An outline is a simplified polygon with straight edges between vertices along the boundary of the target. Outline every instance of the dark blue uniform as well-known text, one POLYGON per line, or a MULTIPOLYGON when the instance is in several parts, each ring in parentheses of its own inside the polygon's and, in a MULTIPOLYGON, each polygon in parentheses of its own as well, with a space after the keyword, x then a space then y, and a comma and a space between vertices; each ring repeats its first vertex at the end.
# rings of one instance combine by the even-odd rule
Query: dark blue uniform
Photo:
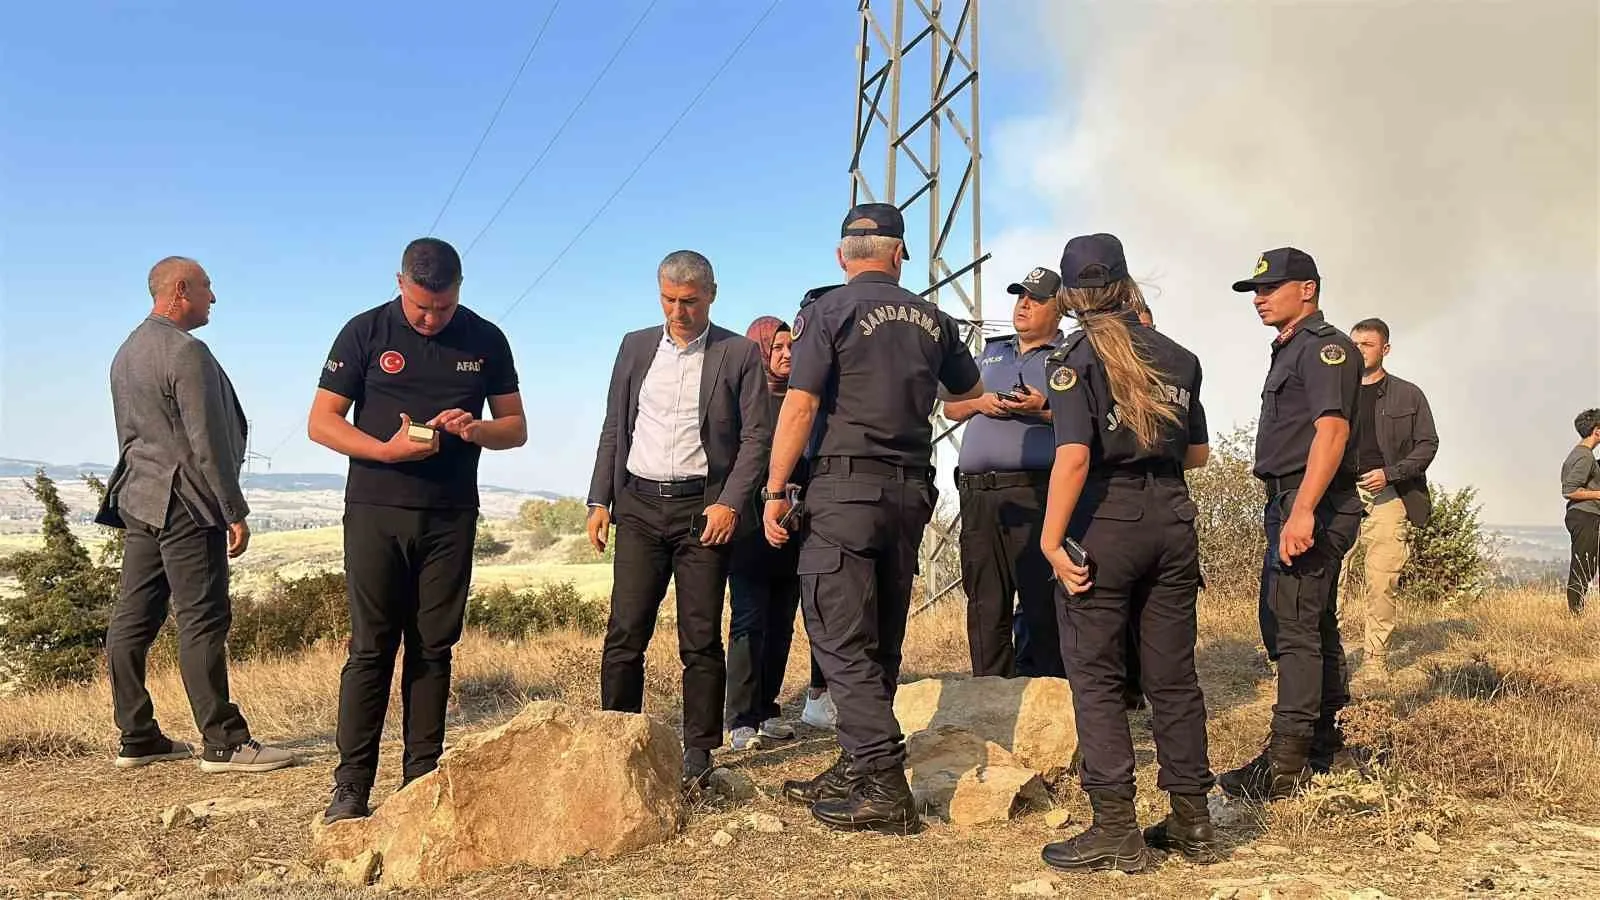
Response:
POLYGON ((1215 783, 1207 761, 1204 699, 1195 673, 1196 603, 1201 578, 1194 506, 1182 473, 1187 447, 1208 443, 1205 415, 1200 399, 1201 368, 1197 357, 1167 337, 1138 323, 1136 314, 1123 314, 1135 346, 1167 377, 1167 396, 1179 419, 1151 449, 1140 448, 1131 430, 1121 427, 1105 370, 1086 335, 1077 332, 1047 361, 1048 398, 1058 445, 1081 444, 1090 448, 1089 476, 1068 525, 1068 535, 1083 545, 1091 561, 1091 589, 1072 596, 1057 582, 1056 596, 1063 657, 1072 686, 1082 760, 1079 777, 1085 790, 1118 790, 1132 797, 1135 764, 1125 707, 1127 629, 1130 619, 1137 621, 1143 688, 1150 701, 1160 763, 1159 788, 1176 794, 1203 794, 1215 783))
POLYGON ((900 287, 888 273, 866 272, 820 297, 795 317, 791 388, 820 396, 797 570, 801 580, 801 605, 814 654, 837 706, 839 740, 856 774, 900 770, 904 759, 903 737, 892 709, 918 548, 938 495, 933 479, 931 416, 939 383, 956 395, 972 389, 979 381, 978 367, 958 334, 956 322, 937 306, 900 287))

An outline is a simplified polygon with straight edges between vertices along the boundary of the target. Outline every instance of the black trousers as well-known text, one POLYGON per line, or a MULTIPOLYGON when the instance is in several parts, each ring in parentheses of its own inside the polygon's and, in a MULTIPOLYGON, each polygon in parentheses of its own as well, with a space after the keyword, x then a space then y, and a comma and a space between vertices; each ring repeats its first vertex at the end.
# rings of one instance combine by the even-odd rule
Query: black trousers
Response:
POLYGON ((478 509, 417 509, 349 503, 343 519, 345 566, 352 631, 341 676, 336 743, 341 756, 334 780, 371 786, 375 780, 379 751, 397 651, 404 646, 400 680, 404 747, 403 776, 412 779, 433 770, 443 750, 453 648, 462 634, 471 570, 478 509))
POLYGON ((859 772, 874 772, 904 765, 904 738, 893 711, 913 580, 917 572, 916 553, 938 495, 926 468, 917 474, 885 474, 866 461, 825 458, 819 461, 805 495, 809 516, 799 551, 798 571, 801 582, 801 607, 814 653, 838 712, 837 728, 840 744, 859 772))
POLYGON ((1054 578, 1039 546, 1048 485, 1048 472, 1041 472, 1036 482, 996 487, 979 486, 969 481, 959 487, 961 509, 960 556, 963 588, 967 598, 967 629, 973 676, 1064 676, 1054 605, 1054 578), (1023 639, 1014 646, 1013 609, 1020 601, 1023 639))
POLYGON ((1567 585, 1567 598, 1570 609, 1575 612, 1583 610, 1587 588, 1600 570, 1600 516, 1573 507, 1565 514, 1565 524, 1571 538, 1571 552, 1567 585))
POLYGON ((148 652, 171 608, 178 631, 178 665, 194 719, 206 749, 226 749, 250 740, 249 727, 237 706, 230 701, 226 645, 231 619, 226 531, 199 526, 175 493, 170 499, 166 521, 158 527, 123 514, 126 528, 118 597, 109 618, 106 643, 114 716, 125 752, 136 755, 162 736, 145 683, 148 652))
POLYGON ((1278 556, 1279 536, 1293 506, 1296 490, 1278 494, 1267 501, 1264 516, 1266 542, 1259 598, 1259 614, 1262 639, 1270 659, 1277 664, 1277 703, 1273 706, 1272 731, 1298 737, 1312 736, 1319 725, 1325 729, 1333 727, 1337 713, 1349 703, 1348 674, 1337 618, 1337 591, 1342 560, 1357 538, 1363 508, 1357 492, 1330 487, 1314 512, 1314 546, 1285 567, 1278 556))
POLYGON ((1138 622, 1139 678, 1150 705, 1159 767, 1158 788, 1172 793, 1205 794, 1215 782, 1209 767, 1204 697, 1195 671, 1196 605, 1200 579, 1198 541, 1194 525, 1197 510, 1181 477, 1134 476, 1107 478, 1090 477, 1069 527, 1090 556, 1092 587, 1084 594, 1070 595, 1055 582, 1062 654, 1071 686, 1082 760, 1079 777, 1084 790, 1133 790, 1135 759, 1124 700, 1129 678, 1127 659, 1130 620, 1138 622))
POLYGON ((758 727, 763 721, 781 715, 777 700, 785 676, 800 594, 795 543, 776 549, 766 542, 763 532, 744 537, 734 548, 729 580, 731 613, 727 659, 727 692, 725 717, 729 728, 758 727))
POLYGON ((702 495, 678 498, 651 496, 629 488, 616 497, 614 581, 609 621, 603 649, 601 676, 602 708, 642 713, 645 683, 645 654, 670 580, 675 588, 679 653, 683 668, 682 679, 684 747, 710 750, 722 745, 721 711, 726 692, 726 663, 721 636, 721 619, 729 567, 730 545, 708 547, 698 543, 699 532, 691 534, 691 520, 706 508, 702 495))

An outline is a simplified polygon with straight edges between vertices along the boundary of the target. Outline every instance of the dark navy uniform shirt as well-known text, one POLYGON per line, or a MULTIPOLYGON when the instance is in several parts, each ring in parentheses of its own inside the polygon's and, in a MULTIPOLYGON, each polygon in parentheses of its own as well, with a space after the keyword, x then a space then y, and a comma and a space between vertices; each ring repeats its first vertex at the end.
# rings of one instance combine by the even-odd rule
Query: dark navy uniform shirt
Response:
MULTIPOLYGON (((459 408, 483 419, 487 397, 517 392, 518 378, 509 344, 500 328, 460 305, 445 328, 431 337, 420 334, 406 321, 399 297, 350 318, 335 340, 320 377, 319 387, 353 400, 355 427, 378 440, 389 440, 401 425, 401 412, 420 425, 447 409, 459 408)), ((473 508, 479 505, 477 469, 482 447, 439 430, 440 451, 425 459, 395 464, 351 458, 346 489, 347 502, 418 508, 473 508)))
POLYGON ((1157 466, 1170 462, 1178 473, 1189 446, 1209 443, 1206 419, 1200 395, 1202 373, 1198 357, 1165 335, 1140 324, 1135 314, 1124 315, 1134 346, 1164 375, 1165 397, 1178 418, 1176 426, 1163 422, 1161 436, 1151 448, 1141 448, 1133 431, 1122 423, 1103 364, 1085 333, 1076 331, 1061 348, 1047 358, 1048 403, 1052 413, 1056 445, 1081 444, 1090 447, 1090 471, 1129 467, 1157 466))
POLYGON ((1338 472, 1354 475, 1359 444, 1356 414, 1362 366, 1360 354, 1346 335, 1327 322, 1318 311, 1297 323, 1287 334, 1274 338, 1271 363, 1265 383, 1257 432, 1254 474, 1259 478, 1280 478, 1304 472, 1315 433, 1314 420, 1324 415, 1338 415, 1351 423, 1352 430, 1338 472))
MULTIPOLYGON (((1004 419, 977 414, 967 421, 962 439, 958 465, 962 472, 968 474, 994 471, 1047 470, 1052 466, 1055 446, 1051 424, 1042 417, 1016 414, 1004 419)), ((1043 345, 1019 355, 1019 340, 1015 334, 988 339, 978 360, 985 391, 1011 391, 1019 379, 1042 395, 1047 395, 1045 359, 1064 339, 1059 331, 1043 345)))
POLYGON ((821 397, 815 456, 865 457, 907 467, 931 466, 932 414, 938 383, 956 395, 976 387, 980 377, 976 363, 959 335, 956 322, 936 305, 899 286, 888 273, 866 272, 808 304, 794 318, 790 387, 821 397))

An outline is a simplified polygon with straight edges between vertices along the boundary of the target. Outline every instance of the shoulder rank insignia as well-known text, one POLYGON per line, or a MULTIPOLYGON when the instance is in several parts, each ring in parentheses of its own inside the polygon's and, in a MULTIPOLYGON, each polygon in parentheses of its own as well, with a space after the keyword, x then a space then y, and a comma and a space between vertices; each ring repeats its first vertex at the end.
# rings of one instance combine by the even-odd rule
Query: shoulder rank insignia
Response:
POLYGON ((1050 373, 1048 383, 1052 390, 1063 392, 1071 389, 1077 384, 1077 373, 1072 367, 1063 365, 1050 373))
POLYGON ((1319 357, 1321 361, 1328 365, 1333 366, 1339 365, 1345 362, 1347 357, 1345 350, 1337 344, 1330 343, 1323 346, 1319 352, 1319 357))

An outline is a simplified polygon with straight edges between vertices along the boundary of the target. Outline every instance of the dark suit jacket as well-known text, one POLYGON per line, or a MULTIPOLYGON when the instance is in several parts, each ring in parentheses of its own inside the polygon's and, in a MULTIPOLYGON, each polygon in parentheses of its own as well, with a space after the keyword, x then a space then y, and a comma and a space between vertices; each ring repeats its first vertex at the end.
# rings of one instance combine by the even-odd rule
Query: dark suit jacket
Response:
POLYGON ((220 528, 245 519, 249 512, 239 480, 246 453, 247 422, 230 381, 206 344, 162 317, 150 316, 132 331, 117 353, 110 368, 110 385, 120 454, 94 521, 115 527, 124 527, 123 513, 157 528, 165 527, 170 502, 177 497, 200 527, 220 528))
POLYGON ((1378 396, 1375 413, 1375 435, 1385 463, 1385 477, 1394 486, 1406 509, 1408 521, 1421 528, 1431 516, 1431 499, 1425 473, 1438 451, 1439 439, 1427 399, 1415 384, 1388 373, 1378 384, 1378 396))
MULTIPOLYGON (((699 395, 701 421, 700 434, 708 465, 705 505, 720 503, 739 512, 739 531, 749 528, 750 501, 764 482, 773 429, 763 359, 757 343, 712 323, 706 344, 699 395)), ((624 488, 641 387, 664 331, 658 325, 628 333, 621 342, 610 380, 605 414, 587 502, 611 509, 624 488)))

